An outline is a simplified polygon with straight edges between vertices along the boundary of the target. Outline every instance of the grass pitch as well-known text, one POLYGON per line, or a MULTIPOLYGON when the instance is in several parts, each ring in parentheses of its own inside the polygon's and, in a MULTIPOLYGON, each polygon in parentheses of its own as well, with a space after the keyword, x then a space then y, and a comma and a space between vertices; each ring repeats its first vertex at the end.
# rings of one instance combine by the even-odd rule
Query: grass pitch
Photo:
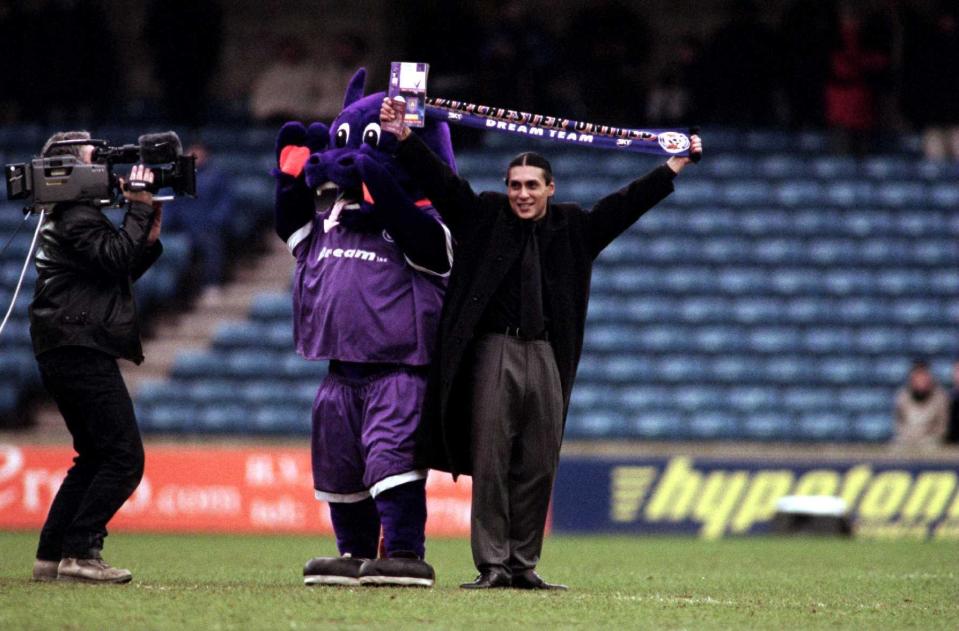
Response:
POLYGON ((314 628, 371 629, 598 629, 959 629, 959 547, 953 542, 869 542, 801 539, 746 539, 711 542, 675 538, 549 537, 540 570, 549 580, 570 584, 570 592, 462 591, 457 585, 474 577, 467 540, 431 540, 428 555, 439 576, 436 589, 303 587, 300 572, 307 557, 335 552, 330 539, 291 537, 113 535, 107 540, 106 559, 135 573, 133 583, 123 586, 32 583, 29 578, 36 541, 36 533, 0 533, 0 629, 310 629, 314 628))

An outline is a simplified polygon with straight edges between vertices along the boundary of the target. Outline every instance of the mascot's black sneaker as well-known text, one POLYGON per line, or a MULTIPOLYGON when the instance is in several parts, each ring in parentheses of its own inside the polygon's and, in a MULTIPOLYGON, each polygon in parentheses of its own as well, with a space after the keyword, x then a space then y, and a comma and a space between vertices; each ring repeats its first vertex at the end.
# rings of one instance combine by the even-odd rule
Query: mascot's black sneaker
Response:
POLYGON ((359 577, 360 569, 364 562, 364 559, 353 558, 347 554, 340 557, 318 557, 310 559, 306 564, 303 571, 304 579, 304 584, 309 586, 320 585, 347 586, 356 586, 360 585, 359 577))
POLYGON ((369 560, 363 563, 359 573, 359 584, 370 586, 433 587, 435 580, 434 568, 419 558, 414 553, 397 552, 392 557, 369 560))

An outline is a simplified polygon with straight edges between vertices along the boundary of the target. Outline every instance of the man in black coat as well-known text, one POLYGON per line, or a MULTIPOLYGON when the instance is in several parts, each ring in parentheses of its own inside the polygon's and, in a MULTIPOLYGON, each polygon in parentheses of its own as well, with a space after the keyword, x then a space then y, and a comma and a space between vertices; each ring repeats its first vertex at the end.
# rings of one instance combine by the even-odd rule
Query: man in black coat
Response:
MULTIPOLYGON (((428 467, 473 476, 471 544, 479 577, 463 588, 510 587, 532 589, 564 588, 546 583, 536 572, 571 390, 582 348, 593 259, 615 238, 673 190, 672 180, 691 160, 678 156, 598 202, 589 213, 574 203, 552 203, 555 185, 549 163, 536 153, 519 154, 507 168, 507 193, 474 193, 468 182, 456 175, 404 126, 400 128, 396 157, 430 199, 452 233, 456 244, 456 261, 451 272, 422 423, 422 461, 428 467)), ((388 98, 381 107, 381 122, 389 126, 397 116, 388 98)), ((692 136, 692 152, 701 153, 700 138, 692 136)))
MULTIPOLYGON (((54 399, 71 434, 77 455, 57 493, 41 532, 33 574, 34 580, 66 580, 99 583, 125 583, 133 577, 128 570, 110 567, 100 556, 108 522, 138 486, 144 470, 144 452, 131 400, 118 367, 117 357, 140 363, 143 357, 132 285, 161 255, 161 215, 150 191, 124 192, 129 207, 119 230, 94 204, 84 201, 58 203, 43 220, 36 260, 38 276, 30 312, 31 336, 43 383, 54 399)), ((53 145, 54 141, 90 139, 88 132, 61 132, 50 138, 41 155, 71 154, 90 163, 93 145, 53 145)), ((138 164, 131 169, 130 181, 153 182, 151 170, 138 164)))

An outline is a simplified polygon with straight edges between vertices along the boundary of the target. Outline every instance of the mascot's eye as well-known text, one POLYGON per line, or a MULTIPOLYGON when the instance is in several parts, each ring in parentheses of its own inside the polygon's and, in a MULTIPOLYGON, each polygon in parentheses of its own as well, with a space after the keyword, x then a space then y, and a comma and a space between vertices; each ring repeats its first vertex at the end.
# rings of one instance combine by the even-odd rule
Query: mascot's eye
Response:
POLYGON ((381 134, 381 129, 379 124, 375 123, 371 123, 366 126, 363 135, 362 142, 367 144, 373 147, 377 147, 381 134))
POLYGON ((337 148, 342 148, 346 146, 349 140, 350 131, 350 127, 348 123, 342 123, 337 129, 335 137, 335 144, 337 148))

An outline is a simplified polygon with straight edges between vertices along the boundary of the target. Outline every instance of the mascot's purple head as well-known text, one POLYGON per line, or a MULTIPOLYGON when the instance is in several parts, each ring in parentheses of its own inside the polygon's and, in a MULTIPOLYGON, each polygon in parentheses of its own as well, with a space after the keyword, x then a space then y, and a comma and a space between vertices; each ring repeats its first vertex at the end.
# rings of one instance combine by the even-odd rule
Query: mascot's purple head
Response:
MULTIPOLYGON (((305 166, 306 182, 309 187, 318 191, 336 191, 347 198, 359 200, 364 196, 362 174, 356 167, 356 157, 361 154, 372 158, 389 172, 406 192, 415 197, 419 191, 409 177, 396 163, 392 156, 397 147, 398 141, 395 136, 380 129, 379 112, 385 91, 363 96, 366 72, 362 67, 352 78, 346 90, 343 109, 327 130, 320 124, 311 125, 310 134, 313 140, 312 152, 305 166), (326 139, 318 137, 326 130, 326 139)), ((455 170, 456 168, 448 124, 428 118, 425 127, 414 130, 436 154, 455 170)))

